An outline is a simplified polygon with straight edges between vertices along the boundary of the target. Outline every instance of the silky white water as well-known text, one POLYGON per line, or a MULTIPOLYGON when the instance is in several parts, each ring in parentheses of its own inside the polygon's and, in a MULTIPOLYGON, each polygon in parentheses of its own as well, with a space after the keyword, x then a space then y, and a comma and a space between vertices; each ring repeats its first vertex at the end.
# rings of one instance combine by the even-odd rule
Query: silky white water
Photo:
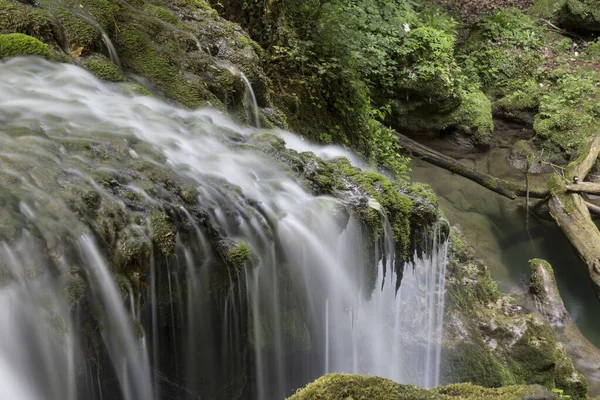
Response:
MULTIPOLYGON (((0 236, 0 383, 0 398, 24 399, 124 398, 129 399, 225 397, 226 392, 250 399, 280 399, 326 372, 351 372, 376 375, 428 387, 439 383, 439 374, 446 254, 444 239, 433 237, 425 256, 405 266, 401 287, 396 292, 395 252, 388 222, 382 214, 383 234, 372 257, 367 254, 364 227, 353 217, 341 224, 338 214, 344 201, 308 194, 299 178, 286 167, 251 146, 240 146, 255 139, 258 129, 239 125, 223 114, 210 109, 188 110, 102 82, 78 67, 24 57, 0 64, 0 201, 4 211, 0 215, 18 227, 0 236), (91 228, 97 221, 75 207, 69 194, 56 189, 76 182, 98 194, 100 204, 120 203, 114 218, 122 218, 129 232, 143 231, 148 224, 150 207, 168 207, 126 169, 140 161, 163 168, 196 187, 201 212, 177 205, 172 211, 192 233, 176 233, 174 256, 165 260, 152 256, 144 277, 116 278, 114 259, 91 228), (229 272, 229 286, 215 280, 219 256, 212 248, 215 236, 247 243, 254 255, 243 270, 229 272), (63 286, 70 273, 82 275, 92 298, 89 308, 69 305, 63 286), (132 176, 127 183, 97 181, 102 174, 132 176), (111 166, 102 164, 116 148, 129 150, 111 166), (140 203, 121 201, 123 191, 133 192, 140 203), (74 321, 86 321, 93 316, 92 334, 74 321), (103 343, 89 343, 89 337, 100 337, 103 343), (374 288, 367 282, 374 276, 374 288)), ((314 148, 325 156, 353 156, 335 149, 314 148)), ((291 133, 271 132, 286 138, 293 145, 291 133)))

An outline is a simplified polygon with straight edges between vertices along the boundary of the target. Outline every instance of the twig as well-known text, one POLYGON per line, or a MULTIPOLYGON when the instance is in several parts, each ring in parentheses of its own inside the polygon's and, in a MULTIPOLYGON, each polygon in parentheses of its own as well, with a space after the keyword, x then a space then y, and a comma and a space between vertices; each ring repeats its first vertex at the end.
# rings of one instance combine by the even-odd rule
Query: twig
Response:
POLYGON ((569 36, 574 37, 581 40, 586 40, 582 36, 569 32, 555 25, 551 22, 545 19, 541 19, 541 21, 548 25, 550 27, 555 31, 558 33, 569 36))

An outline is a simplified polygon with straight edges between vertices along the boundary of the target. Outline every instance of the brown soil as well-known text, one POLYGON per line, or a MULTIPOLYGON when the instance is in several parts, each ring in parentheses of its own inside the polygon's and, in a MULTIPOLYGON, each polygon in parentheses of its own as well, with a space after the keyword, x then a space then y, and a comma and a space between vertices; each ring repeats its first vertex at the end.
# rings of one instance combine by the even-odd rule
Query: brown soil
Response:
POLYGON ((533 0, 433 0, 432 2, 444 6, 445 8, 465 25, 471 25, 477 22, 483 17, 503 8, 512 7, 516 7, 523 10, 528 8, 533 4, 533 0))

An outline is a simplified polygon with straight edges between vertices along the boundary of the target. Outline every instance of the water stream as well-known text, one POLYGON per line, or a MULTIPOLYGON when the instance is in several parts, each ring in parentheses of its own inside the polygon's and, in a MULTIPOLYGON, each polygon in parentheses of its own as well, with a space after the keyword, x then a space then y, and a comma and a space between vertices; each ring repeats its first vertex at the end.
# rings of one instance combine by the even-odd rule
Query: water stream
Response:
MULTIPOLYGON (((189 399, 208 398, 281 399, 324 373, 340 371, 382 375, 403 383, 433 386, 439 382, 440 344, 443 323, 446 241, 439 234, 427 239, 425 256, 406 266, 400 290, 395 291, 394 248, 389 224, 382 214, 383 236, 375 243, 367 244, 365 228, 352 216, 340 223, 339 210, 346 207, 342 200, 308 194, 296 175, 250 145, 258 129, 241 126, 217 111, 184 109, 101 82, 83 69, 33 58, 19 58, 0 64, 0 229, 0 378, 11 383, 0 385, 0 397, 14 399, 189 399), (131 239, 149 253, 148 265, 120 267, 116 259, 132 247, 117 234, 131 239), (240 268, 224 268, 222 251, 246 243, 253 256, 240 268), (148 239, 164 226, 156 223, 157 207, 186 229, 164 234, 165 243, 148 239), (200 206, 178 204, 172 180, 183 180, 193 186, 200 206), (152 178, 163 183, 168 190, 156 194, 142 178, 149 168, 158 168, 152 178), (88 292, 85 303, 72 301, 88 292)), ((315 148, 322 156, 352 155, 333 148, 315 148)), ((275 132, 300 149, 307 146, 287 132, 275 132)))

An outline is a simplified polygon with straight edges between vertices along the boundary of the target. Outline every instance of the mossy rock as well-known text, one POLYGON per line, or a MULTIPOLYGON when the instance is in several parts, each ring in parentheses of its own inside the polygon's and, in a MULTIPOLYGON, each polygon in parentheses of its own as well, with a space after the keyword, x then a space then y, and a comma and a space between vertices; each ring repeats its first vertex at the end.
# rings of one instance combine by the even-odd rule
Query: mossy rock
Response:
POLYGON ((594 136, 597 129, 595 119, 599 112, 598 103, 600 96, 600 89, 597 85, 600 81, 594 74, 578 73, 560 77, 540 98, 539 112, 534 118, 534 130, 537 135, 536 139, 541 145, 552 153, 562 153, 571 158, 575 158, 584 151, 590 139, 594 136))
POLYGON ((413 400, 448 400, 452 399, 475 400, 518 400, 533 399, 558 400, 558 396, 539 386, 512 386, 495 389, 491 389, 475 386, 471 384, 457 384, 428 390, 408 385, 401 385, 387 379, 377 377, 343 374, 330 374, 322 377, 307 386, 288 398, 288 400, 413 400))
POLYGON ((22 33, 30 35, 49 45, 56 44, 62 44, 60 38, 60 28, 54 23, 52 15, 45 10, 31 7, 14 0, 0 0, 0 33, 22 33))
POLYGON ((454 132, 469 137, 473 144, 481 146, 489 146, 494 128, 492 118, 492 106, 490 101, 483 92, 474 86, 458 89, 456 105, 448 113, 424 109, 420 110, 412 109, 412 106, 407 107, 402 103, 395 101, 392 106, 394 123, 401 131, 405 131, 430 135, 435 134, 454 132))
POLYGON ((483 341, 479 340, 478 342, 460 342, 456 348, 445 349, 442 367, 443 382, 449 383, 454 382, 470 382, 477 385, 494 388, 517 383, 511 371, 504 366, 492 353, 483 341))
POLYGON ((8 34, 0 35, 0 59, 4 59, 24 55, 31 55, 40 56, 46 58, 51 58, 51 53, 49 47, 34 37, 19 33, 8 34))

